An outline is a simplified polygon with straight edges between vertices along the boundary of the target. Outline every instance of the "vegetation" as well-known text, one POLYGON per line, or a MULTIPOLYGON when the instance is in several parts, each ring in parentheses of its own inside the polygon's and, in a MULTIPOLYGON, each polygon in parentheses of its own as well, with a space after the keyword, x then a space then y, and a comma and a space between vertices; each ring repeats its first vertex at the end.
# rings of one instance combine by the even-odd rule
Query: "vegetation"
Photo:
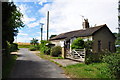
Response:
POLYGON ((88 40, 84 42, 84 46, 86 50, 88 50, 92 49, 93 41, 88 40))
POLYGON ((14 52, 18 50, 18 44, 17 43, 13 43, 11 44, 10 45, 10 52, 14 52))
POLYGON ((9 75, 12 69, 17 57, 16 55, 11 55, 8 57, 3 56, 2 59, 2 78, 5 79, 3 78, 8 78, 9 75))
POLYGON ((10 52, 8 47, 9 45, 10 44, 12 44, 14 40, 14 36, 16 36, 18 32, 18 28, 24 27, 24 25, 21 19, 22 17, 23 16, 17 8, 16 5, 12 2, 6 2, 2 3, 2 18, 3 16, 2 20, 3 24, 2 22, 2 48, 4 51, 3 50, 3 55, 7 55, 5 56, 9 55, 10 52), (9 33, 9 37, 8 35, 9 33), (9 44, 7 43, 9 42, 9 44))
POLYGON ((40 48, 40 46, 38 45, 31 45, 29 49, 29 50, 34 51, 41 49, 40 48))
POLYGON ((30 41, 31 47, 30 45, 29 50, 34 51, 39 50, 40 46, 39 47, 38 39, 32 38, 34 39, 30 41))
POLYGON ((79 38, 75 39, 77 40, 74 40, 71 46, 72 49, 83 49, 84 47, 84 43, 83 39, 79 38))
POLYGON ((66 74, 70 76, 72 78, 109 78, 110 76, 109 70, 110 72, 109 68, 108 68, 106 63, 95 63, 87 65, 83 63, 78 63, 80 64, 70 65, 63 68, 64 69, 66 74))
POLYGON ((85 59, 85 63, 88 64, 94 63, 98 63, 102 62, 103 57, 108 55, 113 54, 111 52, 107 51, 103 51, 99 53, 94 53, 89 50, 87 50, 85 59))
POLYGON ((62 48, 60 46, 56 46, 51 48, 51 52, 50 55, 56 57, 60 56, 62 52, 61 53, 62 48))
POLYGON ((41 52, 46 54, 50 54, 50 47, 45 44, 49 44, 51 42, 44 40, 42 40, 40 46, 40 50, 41 52))
POLYGON ((50 38, 52 38, 58 35, 51 35, 50 38))
POLYGON ((119 54, 117 53, 113 53, 107 56, 104 56, 103 58, 103 62, 108 64, 108 66, 110 70, 111 76, 109 77, 114 78, 120 78, 120 52, 119 54))
POLYGON ((54 57, 50 55, 47 55, 43 53, 41 53, 37 54, 37 55, 44 59, 48 60, 57 59, 63 59, 63 58, 59 56, 60 57, 54 57))
POLYGON ((38 45, 38 39, 32 38, 34 39, 30 41, 30 44, 34 45, 38 45))

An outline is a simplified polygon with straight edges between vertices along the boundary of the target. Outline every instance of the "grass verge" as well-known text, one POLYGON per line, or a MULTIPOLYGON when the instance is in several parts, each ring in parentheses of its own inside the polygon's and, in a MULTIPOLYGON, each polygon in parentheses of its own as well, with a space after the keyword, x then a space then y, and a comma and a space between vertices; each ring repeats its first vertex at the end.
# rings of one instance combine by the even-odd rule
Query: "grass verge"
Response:
POLYGON ((81 64, 70 65, 62 68, 64 69, 66 75, 70 76, 72 78, 109 78, 110 74, 109 72, 109 68, 108 68, 106 63, 95 63, 87 65, 83 63, 79 63, 81 64))
POLYGON ((62 65, 52 60, 53 59, 64 59, 61 57, 53 57, 49 55, 47 55, 43 53, 38 53, 35 55, 37 55, 46 60, 48 60, 55 63, 56 64, 60 67, 62 67, 62 65))
POLYGON ((30 45, 18 45, 18 48, 30 48, 30 45))
POLYGON ((17 58, 17 55, 11 55, 8 57, 3 56, 2 59, 2 77, 3 79, 8 78, 9 74, 10 74, 11 70, 12 69, 15 62, 17 58))
POLYGON ((49 55, 45 55, 44 53, 41 53, 37 54, 37 55, 44 59, 48 60, 55 63, 56 64, 60 67, 62 67, 62 68, 65 72, 65 74, 71 78, 90 78, 90 80, 93 79, 97 78, 98 80, 98 78, 102 80, 104 78, 108 80, 109 80, 110 73, 109 72, 109 68, 106 66, 109 64, 103 63, 95 63, 87 65, 83 63, 75 64, 76 65, 71 65, 64 67, 60 64, 56 62, 55 62, 51 59, 64 59, 61 57, 52 57, 49 55))

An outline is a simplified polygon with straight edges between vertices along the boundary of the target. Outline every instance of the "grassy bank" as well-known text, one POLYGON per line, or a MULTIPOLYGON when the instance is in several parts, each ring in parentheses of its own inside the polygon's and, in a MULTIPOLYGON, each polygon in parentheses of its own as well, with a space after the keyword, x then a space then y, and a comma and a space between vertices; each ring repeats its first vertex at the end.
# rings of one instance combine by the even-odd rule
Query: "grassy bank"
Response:
POLYGON ((2 60, 2 78, 7 78, 9 75, 11 71, 11 69, 12 69, 17 57, 16 55, 11 55, 8 57, 4 57, 3 55, 2 60))
POLYGON ((107 66, 107 64, 103 63, 96 63, 88 65, 87 65, 83 63, 79 63, 81 64, 70 65, 66 67, 63 67, 64 70, 66 75, 70 76, 72 78, 109 78, 109 71, 108 73, 109 70, 107 66))
POLYGON ((41 53, 37 54, 37 55, 44 59, 48 60, 55 59, 64 59, 61 57, 53 57, 49 55, 47 55, 43 53, 41 53))
POLYGON ((71 78, 92 78, 90 79, 94 78, 92 79, 97 78, 103 78, 101 79, 105 78, 109 78, 110 77, 109 68, 106 66, 109 64, 105 63, 95 63, 87 65, 83 63, 75 64, 76 65, 71 65, 64 67, 63 67, 58 63, 53 61, 52 59, 64 59, 61 57, 52 57, 49 55, 45 55, 44 53, 43 53, 36 54, 42 58, 50 61, 53 62, 59 66, 63 68, 62 69, 66 72, 64 73, 69 76, 71 78))
POLYGON ((35 54, 42 58, 46 60, 48 60, 55 63, 56 64, 60 67, 62 67, 62 65, 52 60, 53 59, 64 59, 61 57, 53 57, 49 55, 47 55, 43 53, 39 53, 35 54))

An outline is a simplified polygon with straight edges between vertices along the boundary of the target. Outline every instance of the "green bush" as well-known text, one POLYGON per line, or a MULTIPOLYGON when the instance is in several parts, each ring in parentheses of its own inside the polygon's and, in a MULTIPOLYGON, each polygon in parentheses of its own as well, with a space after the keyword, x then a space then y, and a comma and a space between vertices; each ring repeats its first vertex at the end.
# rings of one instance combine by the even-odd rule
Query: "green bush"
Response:
POLYGON ((10 52, 15 51, 19 50, 18 49, 18 44, 17 43, 14 43, 10 44, 10 52))
POLYGON ((94 53, 89 50, 87 50, 85 59, 85 63, 88 64, 95 63, 102 62, 102 60, 104 56, 112 54, 111 52, 107 51, 103 51, 99 53, 94 53))
POLYGON ((83 39, 79 38, 75 39, 77 40, 74 40, 71 46, 72 49, 83 49, 84 47, 84 43, 83 39))
POLYGON ((108 66, 110 69, 112 75, 110 76, 113 78, 120 78, 120 52, 119 54, 117 53, 113 53, 107 56, 104 56, 102 60, 104 62, 110 64, 108 66))
POLYGON ((48 54, 46 55, 50 54, 50 47, 45 45, 48 43, 51 43, 49 41, 43 40, 42 39, 40 46, 40 51, 43 53, 48 54))
POLYGON ((61 52, 61 48, 62 49, 60 46, 56 46, 51 48, 51 52, 50 55, 56 57, 60 56, 61 52))
POLYGON ((29 50, 34 51, 41 49, 40 48, 40 46, 38 45, 31 45, 29 49, 29 50))
POLYGON ((45 54, 49 55, 50 53, 50 48, 47 46, 46 45, 44 52, 45 54))
POLYGON ((30 47, 29 50, 31 51, 35 51, 38 50, 34 47, 30 47))

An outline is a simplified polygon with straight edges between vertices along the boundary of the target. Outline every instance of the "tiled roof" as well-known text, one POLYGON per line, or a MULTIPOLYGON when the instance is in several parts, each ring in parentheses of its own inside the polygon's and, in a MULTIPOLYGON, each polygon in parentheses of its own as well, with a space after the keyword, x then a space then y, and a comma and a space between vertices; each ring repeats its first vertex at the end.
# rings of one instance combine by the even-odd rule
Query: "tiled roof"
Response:
POLYGON ((102 25, 97 26, 84 29, 72 31, 60 34, 59 35, 52 38, 49 40, 54 40, 65 39, 69 39, 73 37, 84 37, 91 36, 92 35, 103 27, 106 27, 106 24, 102 25))

